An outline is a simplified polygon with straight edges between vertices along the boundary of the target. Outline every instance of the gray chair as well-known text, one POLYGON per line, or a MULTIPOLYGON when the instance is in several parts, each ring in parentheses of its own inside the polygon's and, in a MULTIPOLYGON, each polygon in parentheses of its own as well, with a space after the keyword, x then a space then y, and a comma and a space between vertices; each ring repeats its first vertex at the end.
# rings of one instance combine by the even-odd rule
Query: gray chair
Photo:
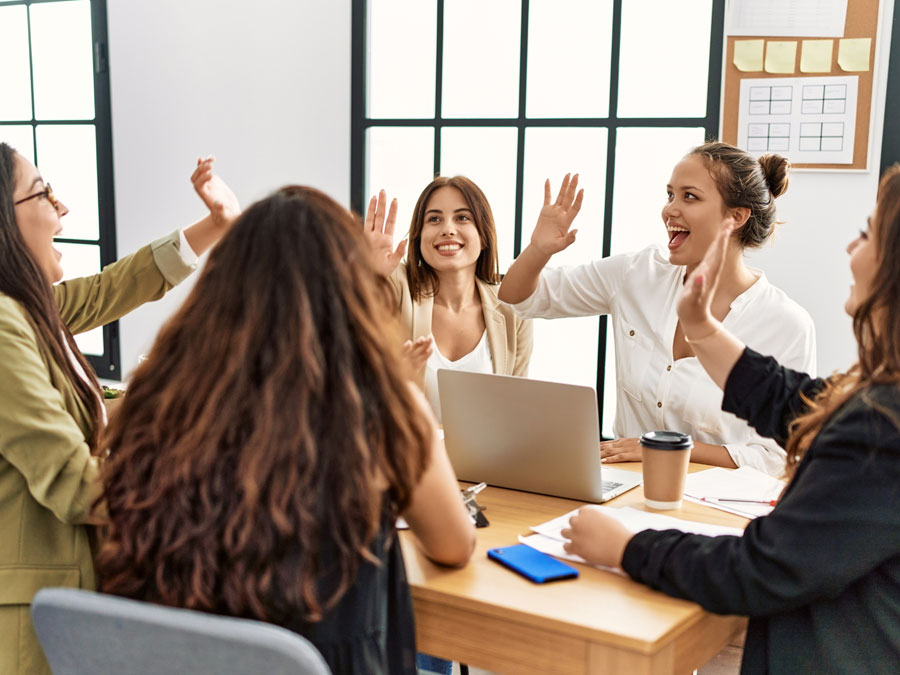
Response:
POLYGON ((220 616, 189 610, 170 608, 93 592, 68 588, 45 588, 38 592, 33 601, 31 611, 34 627, 54 675, 114 674, 121 675, 206 675, 224 675, 256 673, 294 675, 330 675, 330 670, 316 648, 302 636, 280 627, 257 621, 220 616))

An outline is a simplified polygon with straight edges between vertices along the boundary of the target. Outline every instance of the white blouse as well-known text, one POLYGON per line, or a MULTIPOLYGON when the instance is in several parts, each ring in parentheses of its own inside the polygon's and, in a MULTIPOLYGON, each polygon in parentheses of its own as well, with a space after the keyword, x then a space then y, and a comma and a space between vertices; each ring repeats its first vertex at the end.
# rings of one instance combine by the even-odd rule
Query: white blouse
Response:
MULTIPOLYGON (((691 434, 695 441, 724 446, 737 466, 750 466, 774 475, 782 475, 787 453, 771 439, 760 436, 746 422, 721 409, 723 393, 709 377, 695 357, 674 360, 672 350, 677 319, 676 307, 686 268, 670 264, 664 250, 653 245, 637 253, 613 256, 575 267, 543 270, 537 290, 531 297, 512 307, 522 318, 554 318, 610 314, 614 337, 618 396, 613 430, 617 438, 635 438, 649 430, 668 429, 691 434)), ((816 360, 814 323, 806 311, 761 275, 753 285, 734 300, 722 325, 754 350, 775 357, 782 365, 814 375, 816 360)))
POLYGON ((485 331, 477 345, 472 351, 455 361, 451 361, 441 354, 435 341, 433 351, 426 364, 425 373, 425 393, 439 424, 442 420, 437 378, 437 370, 444 369, 490 374, 494 372, 492 358, 487 337, 487 331, 485 331))

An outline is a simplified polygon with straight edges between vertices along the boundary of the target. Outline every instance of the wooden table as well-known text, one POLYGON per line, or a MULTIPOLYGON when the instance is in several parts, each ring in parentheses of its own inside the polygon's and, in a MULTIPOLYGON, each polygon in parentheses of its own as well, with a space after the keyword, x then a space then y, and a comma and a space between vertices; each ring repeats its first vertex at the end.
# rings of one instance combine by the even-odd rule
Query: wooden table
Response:
MULTIPOLYGON (((419 651, 500 673, 621 673, 627 675, 687 674, 707 662, 747 625, 744 618, 712 615, 691 602, 672 598, 622 576, 578 564, 579 579, 536 585, 487 558, 487 549, 517 543, 518 534, 529 534, 529 528, 577 508, 580 502, 488 486, 478 497, 491 526, 478 529, 477 546, 469 565, 462 569, 449 569, 432 564, 416 547, 408 533, 400 534, 414 605, 419 651)), ((686 501, 680 510, 663 512, 680 518, 743 528, 747 519, 686 501)), ((642 488, 638 487, 606 504, 644 508, 642 488)), ((621 464, 616 466, 640 471, 640 464, 621 464)), ((692 471, 709 467, 691 464, 692 471)))

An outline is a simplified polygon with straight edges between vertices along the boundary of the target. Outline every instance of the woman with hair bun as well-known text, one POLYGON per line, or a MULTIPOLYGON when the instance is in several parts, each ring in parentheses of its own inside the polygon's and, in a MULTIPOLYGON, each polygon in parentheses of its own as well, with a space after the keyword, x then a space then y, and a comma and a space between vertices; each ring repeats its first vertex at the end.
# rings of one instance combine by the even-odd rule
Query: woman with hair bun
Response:
POLYGON ((760 246, 770 238, 775 226, 775 200, 787 189, 789 161, 775 154, 756 159, 744 151, 724 143, 710 142, 692 149, 673 169, 661 215, 668 237, 668 252, 652 245, 636 253, 613 256, 575 267, 543 270, 553 255, 574 243, 576 230, 570 230, 582 193, 576 194, 578 176, 565 179, 556 202, 551 204, 549 181, 545 186, 545 203, 530 243, 509 270, 499 290, 499 299, 513 305, 519 316, 551 318, 611 314, 615 346, 618 396, 613 440, 601 443, 601 454, 605 462, 641 461, 638 437, 649 429, 671 429, 691 434, 694 440, 692 461, 728 467, 749 466, 779 476, 785 467, 785 451, 733 415, 721 412, 722 394, 697 361, 676 314, 676 302, 685 279, 696 268, 722 228, 732 227, 721 278, 711 305, 714 316, 735 334, 789 367, 809 372, 815 371, 815 337, 813 321, 805 310, 766 280, 765 274, 744 264, 744 250, 760 246))

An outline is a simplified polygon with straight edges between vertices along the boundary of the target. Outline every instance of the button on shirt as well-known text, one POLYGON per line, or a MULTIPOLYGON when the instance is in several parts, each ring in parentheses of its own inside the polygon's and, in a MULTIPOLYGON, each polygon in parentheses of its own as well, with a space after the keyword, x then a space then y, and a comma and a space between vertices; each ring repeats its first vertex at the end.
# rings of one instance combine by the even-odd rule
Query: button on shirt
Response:
MULTIPOLYGON (((776 476, 783 472, 786 453, 774 440, 761 437, 747 423, 721 409, 723 394, 694 357, 674 360, 672 349, 677 321, 676 304, 684 281, 685 267, 670 265, 664 250, 653 245, 637 253, 609 257, 580 266, 543 270, 535 294, 512 308, 525 318, 555 318, 611 314, 616 357, 617 405, 613 431, 617 438, 636 438, 648 430, 669 429, 690 434, 695 441, 724 446, 737 466, 750 466, 776 476)), ((722 325, 755 351, 772 356, 789 368, 813 374, 816 364, 814 323, 808 313, 761 274, 754 284, 734 300, 722 325)))

